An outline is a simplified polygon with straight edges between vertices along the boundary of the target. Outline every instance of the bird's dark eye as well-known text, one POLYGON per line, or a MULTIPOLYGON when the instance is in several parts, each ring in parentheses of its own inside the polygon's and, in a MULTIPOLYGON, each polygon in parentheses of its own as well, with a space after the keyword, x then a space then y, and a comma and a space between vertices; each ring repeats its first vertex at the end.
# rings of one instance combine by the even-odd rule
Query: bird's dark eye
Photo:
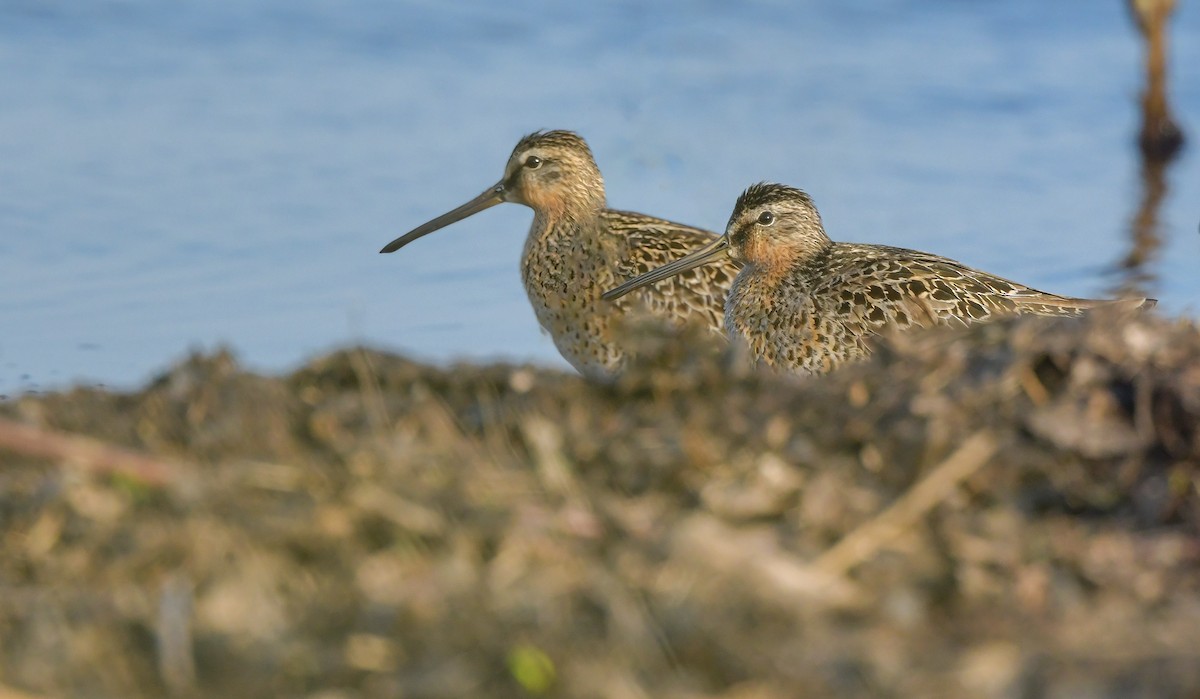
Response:
POLYGON ((773 224, 775 221, 775 215, 770 211, 764 211, 757 217, 757 222, 761 225, 767 226, 773 224))
POLYGON ((535 169, 539 168, 542 164, 542 159, 536 156, 531 155, 525 160, 524 166, 530 169, 535 169))

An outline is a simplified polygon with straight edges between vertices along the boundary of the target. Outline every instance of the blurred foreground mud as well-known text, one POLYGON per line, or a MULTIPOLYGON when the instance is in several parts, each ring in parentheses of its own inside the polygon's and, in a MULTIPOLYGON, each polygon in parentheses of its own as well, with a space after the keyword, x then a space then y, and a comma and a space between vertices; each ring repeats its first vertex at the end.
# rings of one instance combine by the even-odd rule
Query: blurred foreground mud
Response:
POLYGON ((82 390, 0 402, 8 436, 0 462, 0 697, 298 696, 331 699, 366 697, 1006 697, 1195 697, 1200 695, 1200 339, 1194 323, 1146 317, 1031 320, 895 337, 869 362, 820 379, 791 379, 753 371, 662 337, 645 341, 656 357, 611 387, 559 372, 519 366, 458 366, 445 370, 359 349, 330 355, 280 379, 247 374, 226 354, 191 357, 135 395, 82 390))

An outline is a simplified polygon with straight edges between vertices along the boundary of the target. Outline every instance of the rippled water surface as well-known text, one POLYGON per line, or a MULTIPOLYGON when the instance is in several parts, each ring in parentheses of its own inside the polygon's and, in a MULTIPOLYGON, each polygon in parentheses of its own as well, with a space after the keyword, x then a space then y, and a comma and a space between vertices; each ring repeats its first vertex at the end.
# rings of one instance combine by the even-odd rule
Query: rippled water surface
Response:
MULTIPOLYGON (((229 344, 255 369, 282 370, 333 346, 363 341, 436 361, 502 357, 564 365, 534 320, 518 278, 517 259, 532 214, 516 205, 499 206, 385 257, 376 251, 395 236, 465 200, 496 180, 516 139, 536 128, 572 128, 587 137, 606 176, 610 204, 721 230, 741 188, 764 178, 802 186, 816 198, 832 238, 924 248, 1055 292, 1102 295, 1123 281, 1116 264, 1130 251, 1130 224, 1142 195, 1135 135, 1142 51, 1121 1, 975 3, 902 1, 737 3, 471 3, 298 0, 226 0, 203 2, 9 0, 0 6, 0 394, 55 388, 79 381, 125 387, 143 380, 190 348, 229 344)), ((1193 144, 1168 172, 1169 193, 1160 212, 1164 245, 1149 265, 1150 287, 1168 313, 1194 313, 1200 296, 1200 164, 1200 3, 1183 0, 1172 28, 1173 105, 1193 144)))

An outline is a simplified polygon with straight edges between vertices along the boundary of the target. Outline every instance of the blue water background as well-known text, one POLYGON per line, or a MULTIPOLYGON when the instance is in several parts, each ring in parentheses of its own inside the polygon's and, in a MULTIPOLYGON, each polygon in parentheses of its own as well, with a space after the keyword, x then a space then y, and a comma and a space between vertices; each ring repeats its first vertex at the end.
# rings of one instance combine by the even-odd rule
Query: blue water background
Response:
MULTIPOLYGON (((303 0, 0 0, 0 395, 61 388, 77 382, 132 388, 189 350, 228 344, 254 369, 280 372, 333 347, 362 342, 437 362, 505 358, 565 366, 532 317, 516 267, 531 213, 518 205, 499 206, 391 255, 376 254, 383 243, 478 193, 498 178, 515 140, 536 128, 572 128, 587 137, 606 177, 610 204, 719 230, 746 184, 769 179, 804 187, 814 196, 833 238, 924 248, 1054 292, 1102 296, 1122 281, 1114 265, 1128 252, 1130 223, 1142 195, 1135 136, 1142 50, 1122 1, 1086 0, 980 2, 891 0, 753 2, 475 3, 303 0)), ((1200 2, 1182 1, 1171 33, 1173 106, 1193 142, 1169 173, 1170 193, 1160 213, 1164 247, 1149 269, 1166 314, 1193 314, 1200 296, 1200 2)))

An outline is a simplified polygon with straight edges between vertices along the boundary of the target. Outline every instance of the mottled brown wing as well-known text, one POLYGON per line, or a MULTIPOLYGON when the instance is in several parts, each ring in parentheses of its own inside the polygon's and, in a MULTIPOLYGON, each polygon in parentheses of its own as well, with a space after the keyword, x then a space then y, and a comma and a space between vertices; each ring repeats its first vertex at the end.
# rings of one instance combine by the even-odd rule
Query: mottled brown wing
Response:
POLYGON ((816 298, 837 299, 829 311, 845 324, 862 332, 877 332, 886 327, 928 326, 938 324, 967 324, 996 316, 1026 313, 1044 315, 1078 315, 1098 302, 1052 295, 969 267, 950 259, 910 250, 877 246, 839 244, 828 259, 827 268, 812 292, 816 298))
MULTIPOLYGON (((712 241, 716 233, 632 212, 606 210, 604 215, 607 226, 625 244, 615 265, 619 283, 678 259, 712 241)), ((725 297, 740 267, 730 259, 697 268, 633 293, 653 313, 690 322, 699 322, 723 334, 725 297)))

